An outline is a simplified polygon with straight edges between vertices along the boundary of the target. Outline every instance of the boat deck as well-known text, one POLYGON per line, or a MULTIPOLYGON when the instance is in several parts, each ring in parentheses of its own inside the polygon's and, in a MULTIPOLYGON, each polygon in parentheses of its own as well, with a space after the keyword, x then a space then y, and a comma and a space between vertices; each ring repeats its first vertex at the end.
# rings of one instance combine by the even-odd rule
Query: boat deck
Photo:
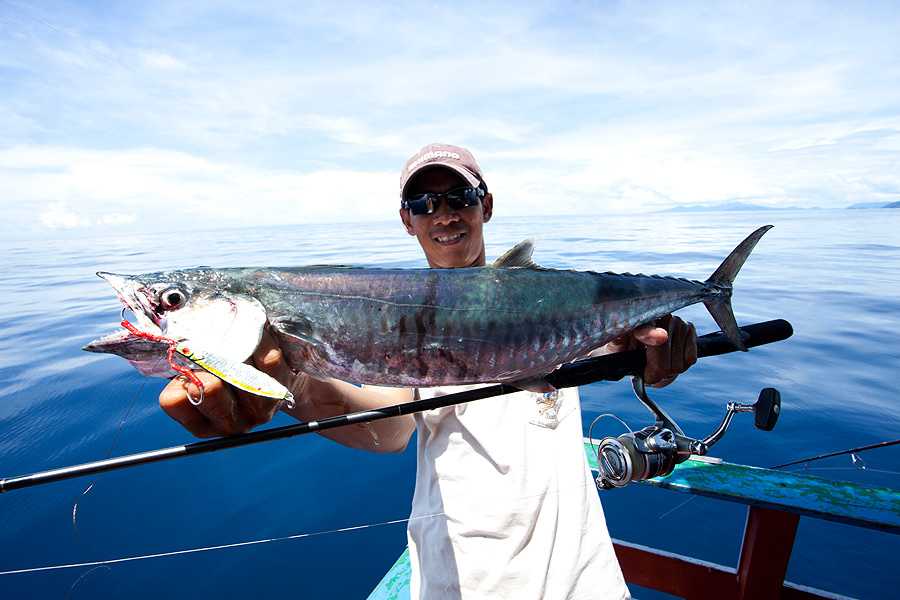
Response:
MULTIPOLYGON (((900 535, 900 491, 826 479, 812 476, 728 463, 705 457, 694 457, 676 467, 672 474, 640 483, 675 491, 748 505, 748 514, 741 552, 736 568, 719 565, 615 540, 616 552, 627 582, 675 596, 697 600, 769 600, 808 600, 845 598, 827 592, 784 582, 800 517, 809 517, 833 521, 900 535)), ((369 597, 369 600, 409 600, 410 554, 406 549, 369 597)), ((585 451, 592 469, 596 472, 597 466, 590 440, 585 439, 585 451)))

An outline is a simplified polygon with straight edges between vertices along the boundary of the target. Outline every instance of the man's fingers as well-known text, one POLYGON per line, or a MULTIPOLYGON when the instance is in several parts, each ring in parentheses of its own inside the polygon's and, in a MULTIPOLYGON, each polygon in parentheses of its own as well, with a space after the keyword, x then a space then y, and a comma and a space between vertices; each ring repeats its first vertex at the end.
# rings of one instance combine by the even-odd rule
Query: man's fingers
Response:
MULTIPOLYGON (((662 317, 651 323, 646 324, 635 329, 632 334, 636 340, 647 346, 660 346, 664 344, 669 340, 670 332, 670 328, 673 322, 673 316, 670 314, 662 317)), ((682 321, 676 318, 675 321, 682 321)))
POLYGON ((265 412, 254 404, 259 401, 275 403, 268 399, 247 395, 247 399, 238 397, 231 388, 216 377, 204 371, 194 371, 204 387, 202 401, 199 388, 186 377, 180 376, 172 380, 160 396, 160 405, 169 416, 181 424, 196 437, 214 437, 244 433, 261 422, 261 413, 265 412), (189 399, 200 403, 195 405, 189 399))
POLYGON ((668 378, 672 378, 672 344, 664 344, 659 346, 648 346, 646 352, 646 366, 644 372, 644 382, 648 385, 656 384, 668 378))
MULTIPOLYGON (((207 417, 188 401, 185 390, 185 384, 186 378, 178 378, 172 379, 159 396, 159 403, 164 412, 171 418, 180 424, 194 436, 200 438, 209 438, 218 437, 222 434, 207 417)), ((196 396, 191 396, 199 399, 199 394, 194 386, 196 396)))
POLYGON ((673 381, 680 374, 696 363, 697 358, 696 335, 696 330, 693 324, 685 322, 681 319, 669 317, 665 325, 668 329, 668 344, 647 348, 647 366, 644 374, 646 383, 655 387, 663 387, 673 381))
POLYGON ((607 343, 605 347, 608 353, 618 353, 632 348, 631 340, 634 340, 629 333, 607 343))
POLYGON ((283 358, 282 352, 267 330, 264 330, 258 347, 251 357, 252 364, 259 370, 268 374, 283 383, 289 381, 293 373, 283 358))

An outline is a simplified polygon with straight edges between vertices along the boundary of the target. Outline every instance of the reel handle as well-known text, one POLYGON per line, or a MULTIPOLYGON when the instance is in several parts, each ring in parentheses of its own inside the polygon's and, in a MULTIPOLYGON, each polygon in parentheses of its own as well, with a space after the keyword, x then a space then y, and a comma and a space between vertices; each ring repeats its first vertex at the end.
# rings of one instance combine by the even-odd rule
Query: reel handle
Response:
POLYGON ((774 388, 764 388, 760 393, 758 400, 754 405, 755 421, 755 426, 759 429, 765 431, 771 431, 774 427, 780 414, 781 406, 781 396, 779 391, 774 388))
POLYGON ((608 437, 601 440, 596 452, 599 472, 595 482, 600 490, 607 490, 625 486, 634 481, 639 481, 670 474, 678 464, 686 460, 691 455, 706 455, 711 447, 725 435, 734 415, 738 413, 753 412, 755 416, 755 424, 758 429, 772 431, 780 415, 781 393, 775 388, 762 389, 756 403, 752 405, 728 402, 726 416, 715 432, 702 440, 697 440, 687 437, 663 411, 654 411, 656 404, 648 398, 642 385, 635 385, 635 392, 639 399, 650 408, 657 420, 656 424, 636 432, 625 433, 616 438, 608 437))

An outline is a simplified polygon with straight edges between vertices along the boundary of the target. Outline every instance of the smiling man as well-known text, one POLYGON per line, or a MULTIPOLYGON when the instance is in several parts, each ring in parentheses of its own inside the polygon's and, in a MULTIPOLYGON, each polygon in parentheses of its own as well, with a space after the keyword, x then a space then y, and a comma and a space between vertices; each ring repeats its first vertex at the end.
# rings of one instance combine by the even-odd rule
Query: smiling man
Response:
MULTIPOLYGON (((467 598, 563 599, 621 599, 630 597, 613 550, 599 498, 585 457, 578 389, 570 388, 549 393, 525 392, 323 432, 325 436, 348 446, 380 452, 401 452, 418 430, 416 486, 408 528, 412 598, 449 600, 467 598)), ((418 239, 431 268, 485 267, 484 226, 492 217, 493 199, 479 167, 467 149, 434 143, 410 158, 401 174, 401 219, 407 231, 418 239)), ((460 387, 411 389, 362 386, 295 373, 287 365, 271 336, 266 332, 251 362, 292 389, 296 405, 285 411, 303 422, 460 391, 460 387)), ((199 438, 239 433, 272 419, 275 409, 270 401, 233 389, 206 372, 196 373, 205 386, 204 401, 196 406, 188 401, 200 393, 186 377, 177 378, 161 393, 160 404, 167 413, 199 438)), ((667 329, 647 325, 597 351, 613 352, 638 346, 647 348, 646 383, 668 382, 696 361, 696 335, 692 325, 672 316, 661 320, 667 329)))
POLYGON ((408 232, 417 237, 431 268, 450 268, 482 266, 486 265, 483 235, 483 226, 492 217, 493 199, 484 182, 480 169, 471 154, 466 149, 437 144, 422 148, 421 152, 408 160, 401 173, 401 202, 400 217, 408 232), (440 210, 441 198, 445 192, 445 210, 440 210))

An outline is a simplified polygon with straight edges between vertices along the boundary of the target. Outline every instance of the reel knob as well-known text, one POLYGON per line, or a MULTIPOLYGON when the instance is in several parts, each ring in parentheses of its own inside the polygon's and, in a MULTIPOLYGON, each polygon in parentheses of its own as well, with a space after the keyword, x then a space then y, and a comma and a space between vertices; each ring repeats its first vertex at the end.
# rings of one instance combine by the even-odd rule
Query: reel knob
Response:
POLYGON ((758 400, 754 405, 754 411, 755 425, 759 430, 770 431, 774 428, 779 416, 781 407, 781 396, 779 391, 774 388, 764 388, 760 393, 758 400))

